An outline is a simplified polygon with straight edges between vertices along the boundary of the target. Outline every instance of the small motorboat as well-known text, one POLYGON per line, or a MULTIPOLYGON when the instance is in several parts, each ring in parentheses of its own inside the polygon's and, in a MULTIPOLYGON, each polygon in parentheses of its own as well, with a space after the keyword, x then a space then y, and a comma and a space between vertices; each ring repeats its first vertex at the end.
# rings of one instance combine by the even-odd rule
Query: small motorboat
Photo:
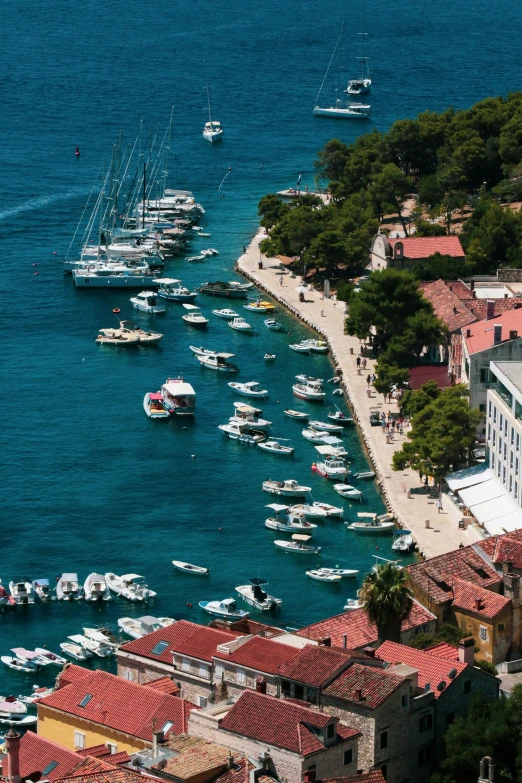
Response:
POLYGON ((99 600, 108 601, 112 599, 111 594, 104 576, 93 572, 87 576, 84 585, 84 590, 85 600, 90 601, 97 601, 99 600))
POLYGON ((271 361, 275 360, 276 356, 275 354, 268 354, 268 353, 264 355, 264 360, 267 361, 271 361))
POLYGON ((21 605, 34 604, 34 592, 31 582, 25 580, 15 581, 13 580, 9 582, 9 591, 15 603, 21 605))
POLYGON ((253 331, 253 327, 242 317, 238 317, 228 322, 228 326, 233 329, 237 331, 244 332, 249 332, 253 331))
POLYGON ((0 716, 0 723, 4 724, 21 726, 27 728, 36 724, 38 719, 36 715, 22 715, 13 714, 9 715, 0 716))
POLYGON ((347 601, 343 608, 344 608, 345 611, 349 611, 361 608, 362 606, 361 602, 357 599, 347 599, 347 601))
POLYGON ((342 483, 333 485, 334 490, 344 498, 351 500, 356 500, 360 502, 362 499, 362 492, 354 487, 350 485, 342 483))
POLYGON ((13 670, 18 671, 25 673, 29 673, 33 674, 37 673, 39 669, 38 665, 30 661, 23 661, 13 656, 7 656, 0 656, 0 661, 9 668, 13 670))
POLYGON ((161 388, 161 392, 163 399, 163 405, 170 415, 183 416, 194 416, 196 409, 196 392, 190 383, 184 381, 183 377, 180 376, 172 378, 168 378, 161 388))
POLYGON ((317 569, 320 573, 331 574, 338 576, 341 578, 350 578, 355 577, 359 574, 358 570, 340 568, 338 567, 332 568, 322 567, 317 569))
POLYGON ((190 256, 185 257, 186 262, 201 262, 205 260, 205 255, 201 254, 200 255, 190 256))
POLYGON ((196 354, 196 357, 202 366, 222 372, 237 372, 238 368, 237 365, 229 361, 235 355, 230 353, 217 353, 209 355, 204 355, 196 354))
POLYGON ((181 285, 181 280, 177 279, 161 278, 157 279, 160 285, 157 295, 168 300, 183 303, 192 303, 199 293, 196 291, 190 292, 189 290, 181 285))
POLYGON ((0 696, 0 714, 3 718, 7 715, 23 715, 27 713, 27 703, 21 698, 18 699, 13 696, 0 696))
POLYGON ((333 574, 325 573, 319 569, 317 570, 310 570, 306 571, 306 575, 314 580, 331 583, 340 582, 343 576, 333 574))
POLYGON ((293 455, 295 449, 292 447, 282 445, 276 438, 271 440, 267 440, 263 442, 257 443, 258 447, 268 452, 275 454, 289 456, 293 455))
POLYGON ((353 478, 360 480, 369 480, 373 479, 376 475, 374 471, 361 471, 353 474, 353 478))
POLYGON ((300 343, 298 344, 289 344, 289 348, 293 351, 300 353, 303 353, 310 354, 310 348, 308 345, 304 345, 300 343))
POLYGON ((312 470, 329 479, 334 480, 345 478, 350 472, 347 467, 344 459, 338 458, 326 458, 323 462, 312 463, 312 470))
POLYGON ((99 643, 104 646, 111 647, 115 652, 118 648, 120 644, 112 640, 109 635, 111 633, 105 629, 101 630, 97 628, 83 627, 83 631, 86 638, 99 643))
POLYGON ((69 635, 68 639, 85 650, 98 657, 105 658, 114 654, 114 648, 112 645, 108 645, 104 642, 91 639, 81 634, 69 635))
MULTIPOLYGON (((47 687, 39 687, 35 685, 31 694, 26 696, 22 695, 18 697, 18 701, 22 702, 25 705, 29 705, 33 704, 39 699, 44 698, 50 695, 55 691, 53 687, 45 688, 47 687)), ((64 661, 67 659, 63 659, 64 661)))
POLYGON ((220 601, 200 601, 198 604, 202 610, 210 614, 220 617, 225 617, 233 619, 244 619, 249 616, 249 612, 237 608, 235 599, 231 598, 227 598, 220 601))
POLYGON ((263 589, 268 583, 263 578, 253 578, 248 580, 248 584, 237 586, 236 591, 246 603, 261 611, 273 611, 279 608, 282 604, 282 600, 266 593, 263 589))
POLYGON ((145 330, 128 320, 122 320, 118 329, 99 329, 100 335, 104 337, 117 337, 122 336, 133 341, 137 339, 140 344, 151 345, 155 345, 163 339, 163 334, 149 330, 145 330))
POLYGON ((343 432, 344 428, 340 425, 332 424, 328 422, 322 422, 318 420, 313 420, 309 422, 309 426, 319 431, 332 432, 343 432))
POLYGON ((229 424, 235 424, 244 427, 247 432, 252 431, 256 431, 265 432, 270 426, 272 422, 253 416, 249 416, 245 417, 240 415, 236 415, 229 418, 229 424))
POLYGON ((218 425, 218 429, 225 435, 231 439, 251 445, 256 445, 265 440, 266 436, 264 432, 253 429, 249 424, 239 420, 232 420, 227 424, 218 425))
POLYGON ((229 382, 228 386, 238 393, 245 396, 261 398, 267 398, 269 395, 267 389, 261 389, 259 383, 254 381, 245 383, 229 382))
POLYGON ((41 579, 37 579, 32 581, 32 588, 34 593, 42 602, 46 602, 52 599, 49 581, 48 579, 43 578, 41 579))
MULTIPOLYGON (((211 237, 211 233, 207 232, 204 232, 200 231, 199 234, 200 237, 210 238, 211 237)), ((195 227, 192 228, 195 229, 195 227)))
POLYGON ((12 648, 11 650, 17 658, 23 662, 29 662, 39 667, 43 667, 48 665, 52 662, 44 657, 39 655, 36 651, 27 649, 22 647, 18 647, 16 648, 12 648))
POLYGON ((287 416, 296 420, 300 420, 300 421, 309 419, 310 414, 303 412, 290 409, 286 409, 282 412, 287 416))
POLYGON ((265 480, 262 484, 263 491, 280 496, 297 497, 304 497, 311 491, 311 487, 299 485, 296 480, 286 480, 282 481, 270 480, 265 480))
POLYGON ((315 501, 310 504, 304 504, 293 506, 292 509, 302 513, 308 518, 313 519, 322 519, 330 517, 333 518, 342 518, 344 515, 344 511, 341 507, 336 507, 330 504, 315 501))
POLYGON ((191 351, 197 355, 204 355, 208 356, 215 355, 216 351, 214 350, 206 349, 202 347, 198 347, 190 345, 189 347, 191 351))
POLYGON ((195 327, 200 328, 206 328, 207 324, 209 323, 209 319, 205 318, 201 312, 199 308, 194 305, 190 304, 183 304, 183 307, 189 311, 186 314, 182 315, 182 319, 188 324, 195 327))
POLYGON ((231 422, 247 424, 250 428, 265 431, 271 426, 272 422, 264 419, 260 418, 261 410, 244 403, 235 402, 233 403, 235 411, 234 416, 229 419, 230 424, 231 422))
POLYGON ((118 619, 117 623, 119 628, 126 634, 132 638, 138 639, 153 632, 166 627, 175 623, 175 619, 166 617, 143 616, 136 618, 125 617, 118 619))
POLYGON ((377 574, 383 566, 388 565, 392 566, 398 570, 403 570, 403 566, 400 560, 393 560, 377 555, 373 555, 375 562, 371 569, 372 573, 377 574))
POLYGON ((292 541, 280 540, 275 540, 274 545, 278 548, 286 552, 304 555, 310 555, 319 554, 322 548, 306 543, 311 539, 310 535, 296 534, 292 534, 292 541))
POLYGON ((271 318, 269 318, 264 320, 264 323, 266 327, 270 330, 277 331, 282 331, 283 329, 283 325, 276 320, 271 318))
POLYGON ((144 411, 149 418, 169 418, 169 413, 165 408, 163 402, 163 395, 159 392, 150 392, 145 394, 143 402, 144 411))
POLYGON ((310 427, 306 427, 308 428, 303 429, 301 433, 303 437, 314 444, 318 444, 333 445, 343 443, 339 439, 325 432, 320 432, 310 427))
POLYGON ((302 340, 301 344, 309 347, 310 351, 314 353, 328 353, 329 349, 327 342, 321 340, 313 339, 302 340))
POLYGON ((240 315, 232 309, 225 308, 223 309, 217 309, 212 311, 213 314, 219 317, 224 319, 231 320, 238 318, 240 318, 240 315))
POLYGON ((398 552, 405 553, 409 553, 414 546, 414 542, 412 534, 409 530, 402 529, 395 532, 394 536, 394 540, 391 547, 393 551, 398 552))
POLYGON ((134 297, 130 297, 130 301, 134 307, 144 312, 154 314, 165 313, 166 309, 164 305, 158 302, 158 298, 155 292, 145 291, 138 294, 134 297))
POLYGON ((336 411, 327 413, 327 418, 343 427, 345 427, 354 424, 353 418, 347 416, 341 411, 337 409, 336 411))
POLYGON ((299 383, 293 384, 292 389, 294 395, 300 398, 312 401, 323 402, 326 395, 322 388, 322 384, 315 382, 313 383, 309 382, 307 383, 299 383))
POLYGON ((57 583, 56 590, 57 599, 66 601, 83 599, 83 589, 79 586, 78 577, 76 573, 64 573, 59 579, 57 583))
POLYGON ((339 458, 348 459, 349 455, 347 451, 343 445, 334 445, 328 441, 327 443, 320 444, 314 446, 315 450, 323 457, 334 458, 339 458))
POLYGON ((310 376, 303 374, 299 374, 294 377, 298 382, 306 384, 308 383, 316 385, 323 385, 323 379, 310 376))
POLYGON ((111 591, 120 596, 132 601, 143 601, 154 597, 158 594, 149 588, 145 581, 144 577, 136 574, 127 574, 119 576, 112 572, 107 572, 105 575, 106 582, 111 591))
POLYGON ((246 302, 248 303, 242 306, 249 311, 253 312, 262 313, 267 313, 275 311, 275 306, 271 303, 266 301, 256 300, 246 302))
POLYGON ((135 335, 121 333, 117 328, 113 330, 104 330, 99 333, 95 341, 97 344, 104 345, 135 345, 140 342, 139 338, 135 335))
POLYGON ((173 560, 172 562, 176 570, 182 571, 188 573, 200 575, 206 575, 210 572, 208 568, 198 566, 182 561, 173 560))
POLYGON ((75 660, 84 661, 91 657, 91 652, 86 650, 80 645, 70 642, 63 642, 59 645, 62 651, 75 660))
POLYGON ((342 396, 344 392, 343 391, 342 389, 338 388, 331 393, 334 395, 338 396, 342 396))
POLYGON ((49 664, 55 664, 53 665, 63 666, 67 663, 66 659, 62 656, 54 653, 46 649, 47 648, 36 647, 35 652, 42 658, 47 660, 49 664))
POLYGON ((303 531, 311 533, 318 526, 308 522, 303 514, 286 505, 278 504, 268 504, 266 507, 275 511, 276 517, 270 517, 265 520, 265 526, 269 529, 285 532, 298 532, 303 531), (279 514, 284 514, 283 519, 279 514))
POLYGON ((369 513, 358 513, 358 520, 347 525, 347 529, 351 530, 358 533, 367 533, 371 534, 386 533, 392 532, 395 528, 395 523, 393 518, 388 515, 377 516, 377 514, 369 513))

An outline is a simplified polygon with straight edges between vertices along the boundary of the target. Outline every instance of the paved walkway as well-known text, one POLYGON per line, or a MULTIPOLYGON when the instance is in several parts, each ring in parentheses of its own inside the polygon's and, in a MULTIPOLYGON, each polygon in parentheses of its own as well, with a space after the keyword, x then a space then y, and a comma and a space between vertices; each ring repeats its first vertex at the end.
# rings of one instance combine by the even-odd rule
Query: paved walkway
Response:
POLYGON ((368 394, 366 377, 373 372, 374 361, 367 358, 367 369, 358 374, 355 357, 360 353, 360 340, 344 334, 345 303, 323 298, 317 290, 306 294, 304 303, 300 302, 296 290, 301 280, 286 273, 280 285, 280 267, 277 259, 263 259, 263 269, 257 268, 260 258, 259 243, 266 235, 262 233, 257 235, 237 262, 238 269, 326 338, 330 345, 332 358, 343 371, 343 385, 373 464, 383 496, 389 508, 395 515, 401 526, 411 530, 419 550, 425 557, 433 557, 453 550, 461 544, 468 545, 483 537, 481 532, 475 525, 462 530, 443 512, 439 514, 435 505, 436 495, 433 489, 427 489, 419 480, 418 474, 410 470, 395 472, 390 468, 393 451, 400 449, 405 436, 396 435, 393 442, 388 444, 381 427, 371 427, 369 423, 370 411, 397 410, 396 403, 388 404, 372 389, 368 394))

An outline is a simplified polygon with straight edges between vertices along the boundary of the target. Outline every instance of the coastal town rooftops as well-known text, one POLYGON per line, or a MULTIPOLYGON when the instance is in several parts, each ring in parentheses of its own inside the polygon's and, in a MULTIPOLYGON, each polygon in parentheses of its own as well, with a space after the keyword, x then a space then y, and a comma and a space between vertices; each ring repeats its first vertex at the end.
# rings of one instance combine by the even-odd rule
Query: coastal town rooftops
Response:
POLYGON ((508 563, 511 569, 522 570, 522 530, 515 530, 504 535, 492 536, 477 543, 477 544, 486 554, 490 559, 492 563, 498 566, 508 563))
POLYGON ((179 687, 176 685, 170 677, 162 677, 147 682, 146 686, 171 695, 178 695, 180 691, 179 687))
MULTIPOLYGON (((302 628, 297 633, 301 636, 317 640, 329 639, 331 646, 357 649, 376 643, 378 639, 377 627, 368 620, 366 613, 362 608, 346 612, 302 628)), ((402 633, 415 629, 422 629, 437 618, 414 599, 411 614, 402 624, 402 633)))
POLYGON ((430 652, 387 641, 382 644, 376 651, 376 657, 387 662, 391 665, 402 664, 412 667, 418 671, 418 686, 424 690, 428 684, 433 693, 436 699, 444 690, 438 690, 437 686, 442 682, 447 686, 467 668, 467 664, 456 661, 450 661, 446 658, 438 656, 430 652), (455 677, 449 677, 449 673, 456 669, 455 677))
POLYGON ((453 332, 474 322, 479 319, 462 301, 456 292, 453 291, 453 285, 441 279, 436 281, 420 283, 419 286, 422 291, 423 295, 432 305, 435 315, 444 322, 449 332, 453 332))
POLYGON ((500 343, 522 336, 522 307, 517 309, 506 311, 493 318, 494 319, 478 321, 468 326, 462 330, 464 343, 470 356, 477 353, 493 347, 494 346, 495 326, 502 327, 500 343))
POLYGON ((302 756, 308 756, 324 749, 325 745, 318 733, 325 730, 326 726, 334 720, 336 724, 338 740, 342 741, 355 738, 361 733, 357 730, 338 723, 331 715, 306 708, 295 703, 263 694, 252 690, 246 690, 222 720, 219 729, 253 739, 261 743, 285 749, 302 756))
POLYGON ((218 661, 228 662, 268 674, 276 674, 280 666, 296 655, 296 648, 288 645, 282 644, 259 636, 255 636, 229 652, 224 651, 227 645, 218 649, 214 658, 218 661))
POLYGON ((328 696, 351 702, 370 709, 378 709, 388 698, 393 693, 405 683, 404 678, 377 668, 357 664, 353 664, 325 689, 324 694, 328 696))
POLYGON ((449 236, 429 237, 421 237, 413 236, 401 238, 387 238, 392 250, 397 243, 402 243, 403 249, 403 256, 410 259, 424 259, 437 253, 457 258, 464 258, 465 254, 458 236, 453 235, 449 236))
POLYGON ((177 734, 186 731, 190 710, 196 707, 185 700, 143 685, 139 685, 101 670, 96 670, 80 680, 61 687, 53 693, 38 701, 38 709, 51 708, 82 718, 148 741, 152 741, 152 725, 159 731, 164 731, 166 736, 171 732, 177 734))
POLYGON ((158 630, 139 639, 120 646, 121 651, 172 664, 174 653, 185 655, 209 662, 216 653, 218 645, 232 641, 242 634, 235 632, 220 630, 182 620, 158 630))
POLYGON ((175 777, 180 780, 199 779, 204 774, 204 780, 215 779, 215 776, 226 769, 230 750, 220 745, 186 734, 169 737, 167 744, 168 750, 174 753, 161 761, 159 765, 154 765, 152 769, 158 768, 164 774, 175 777))
POLYGON ((473 546, 468 546, 444 554, 406 567, 409 579, 416 585, 436 604, 450 603, 453 598, 453 580, 459 579, 478 588, 493 588, 500 584, 502 580, 498 573, 486 563, 484 559, 474 550, 473 546))
POLYGON ((450 661, 455 661, 459 660, 459 649, 455 646, 445 642, 441 642, 424 649, 425 651, 446 659, 450 661))
MULTIPOLYGON (((90 772, 82 769, 69 773, 67 777, 56 779, 63 783, 142 783, 144 777, 139 772, 125 768, 117 768, 113 767, 107 770, 94 771, 90 772)), ((159 778, 147 777, 148 783, 158 783, 159 778)))
POLYGON ((361 653, 355 653, 351 650, 329 648, 322 645, 307 645, 285 663, 280 666, 278 673, 281 678, 292 680, 311 686, 320 687, 331 680, 350 665, 352 655, 361 658, 367 657, 361 653))
POLYGON ((478 614, 483 618, 492 619, 506 608, 511 602, 508 598, 499 594, 454 577, 453 580, 453 606, 458 609, 478 614))

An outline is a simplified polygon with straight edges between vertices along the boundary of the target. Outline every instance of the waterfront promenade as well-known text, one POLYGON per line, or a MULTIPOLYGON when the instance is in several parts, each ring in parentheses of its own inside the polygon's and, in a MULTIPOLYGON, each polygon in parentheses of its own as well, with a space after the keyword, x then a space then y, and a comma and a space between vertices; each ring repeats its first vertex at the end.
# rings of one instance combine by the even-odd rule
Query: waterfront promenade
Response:
POLYGON ((357 338, 344 334, 345 303, 323 298, 319 291, 306 292, 304 302, 300 302, 297 290, 302 278, 286 274, 281 277, 278 259, 268 259, 260 256, 259 244, 266 234, 259 232, 237 262, 237 269, 278 300, 292 312, 319 332, 328 340, 335 364, 342 369, 344 389, 358 423, 361 434, 373 464, 382 493, 389 508, 395 515, 401 526, 411 530, 420 553, 426 557, 433 557, 455 549, 461 544, 470 545, 484 536, 475 525, 463 530, 445 513, 437 511, 435 490, 423 487, 416 472, 409 470, 395 472, 390 468, 393 451, 400 449, 406 435, 395 435, 393 441, 389 443, 381 427, 371 427, 369 423, 370 411, 397 411, 397 403, 384 403, 383 396, 367 389, 366 375, 372 374, 375 362, 367 357, 367 369, 358 374, 356 358, 360 353, 360 342, 357 338), (263 260, 263 269, 259 269, 259 259, 263 260))

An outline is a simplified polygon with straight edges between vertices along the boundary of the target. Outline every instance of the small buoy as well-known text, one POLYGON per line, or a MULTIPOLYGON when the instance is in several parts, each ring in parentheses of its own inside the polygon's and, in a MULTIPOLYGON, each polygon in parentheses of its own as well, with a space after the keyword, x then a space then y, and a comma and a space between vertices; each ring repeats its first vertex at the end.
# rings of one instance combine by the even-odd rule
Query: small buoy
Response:
POLYGON ((195 457, 194 453, 193 455, 192 453, 191 458, 194 459, 195 457))
POLYGON ((85 361, 85 358, 82 358, 82 361, 85 361))
POLYGON ((32 264, 34 268, 35 267, 38 265, 35 263, 32 264))
POLYGON ((187 607, 192 608, 193 604, 188 602, 187 605, 187 607))
POLYGON ((222 528, 219 528, 219 532, 222 532, 222 528))
POLYGON ((56 255, 57 253, 57 251, 53 251, 53 255, 56 255))
POLYGON ((35 272, 34 275, 36 276, 40 273, 37 272, 35 272))
POLYGON ((376 550, 380 550, 378 549, 380 548, 377 544, 376 549, 376 550))
POLYGON ((79 157, 80 155, 80 151, 78 146, 76 147, 75 156, 79 157))
POLYGON ((120 313, 120 308, 114 308, 113 311, 113 313, 117 314, 120 313))

